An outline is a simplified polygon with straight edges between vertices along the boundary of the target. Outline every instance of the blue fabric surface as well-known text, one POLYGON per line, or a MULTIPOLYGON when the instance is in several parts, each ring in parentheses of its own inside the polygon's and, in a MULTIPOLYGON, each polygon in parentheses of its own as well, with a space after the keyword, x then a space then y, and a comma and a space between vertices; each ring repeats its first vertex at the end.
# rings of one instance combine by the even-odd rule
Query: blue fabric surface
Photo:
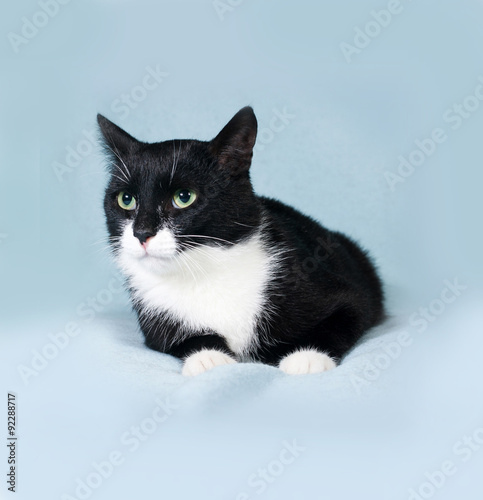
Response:
MULTIPOLYGON (((190 499, 225 500, 270 499, 481 500, 483 493, 482 307, 483 284, 481 214, 483 108, 480 97, 483 6, 479 0, 400 2, 400 8, 368 43, 359 37, 395 3, 354 0, 338 2, 223 1, 228 7, 221 16, 218 1, 89 0, 64 3, 37 32, 26 23, 43 21, 39 0, 27 0, 5 4, 1 17, 0 138, 0 380, 3 402, 0 406, 0 435, 7 436, 6 393, 14 391, 18 399, 18 499, 190 499), (223 366, 193 379, 182 378, 179 360, 146 349, 106 247, 102 198, 106 177, 94 118, 99 111, 143 141, 182 138, 211 139, 240 107, 253 105, 260 125, 252 169, 253 184, 258 194, 276 197, 363 243, 377 262, 387 290, 390 319, 367 335, 334 371, 319 375, 287 376, 275 368, 253 364, 223 366), (445 138, 421 161, 420 145, 443 134, 445 138), (355 44, 365 45, 348 60, 340 44, 355 44), (10 33, 23 34, 30 36, 15 51, 10 33), (401 176, 400 165, 411 157, 418 165, 401 176), (457 296, 445 291, 455 279, 463 288, 457 296), (387 174, 402 177, 392 188, 387 174), (133 105, 121 108, 126 94, 133 105), (465 116, 454 119, 459 105, 465 116)), ((2 438, 1 471, 7 472, 6 440, 2 438)), ((0 484, 0 498, 10 498, 5 477, 0 484)))
MULTIPOLYGON (((224 365, 195 378, 182 377, 180 360, 146 349, 133 316, 100 314, 89 323, 79 322, 80 333, 48 364, 18 390, 20 477, 20 498, 68 498, 87 494, 79 484, 96 484, 96 466, 107 475, 91 493, 99 498, 157 497, 158 493, 174 498, 257 498, 262 494, 270 499, 312 498, 317 491, 330 498, 408 498, 432 477, 437 484, 443 463, 450 461, 453 474, 444 477, 444 485, 435 489, 439 498, 450 499, 462 494, 471 499, 481 494, 475 482, 483 460, 483 454, 463 441, 473 436, 473 446, 478 446, 482 427, 479 383, 483 375, 481 360, 481 298, 470 296, 449 306, 443 321, 429 325, 423 336, 408 324, 406 314, 395 317, 368 334, 333 371, 317 375, 289 376, 275 368, 256 364, 224 365), (295 447, 297 457, 282 451, 295 447), (107 464, 113 455, 116 459, 112 469, 107 464)), ((19 377, 19 362, 27 367, 37 352, 43 352, 50 339, 44 331, 43 340, 23 330, 9 346, 10 355, 1 368, 8 380, 19 377)), ((35 330, 43 330, 55 320, 46 318, 35 330)))

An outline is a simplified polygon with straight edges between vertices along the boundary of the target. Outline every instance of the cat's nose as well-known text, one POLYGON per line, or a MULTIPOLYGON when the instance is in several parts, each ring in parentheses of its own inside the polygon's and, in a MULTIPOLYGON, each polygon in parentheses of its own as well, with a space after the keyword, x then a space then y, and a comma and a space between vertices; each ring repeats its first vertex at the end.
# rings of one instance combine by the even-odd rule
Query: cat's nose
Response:
POLYGON ((142 229, 138 230, 134 230, 133 233, 135 237, 139 240, 141 244, 143 244, 147 242, 147 240, 155 235, 154 231, 150 229, 142 229))

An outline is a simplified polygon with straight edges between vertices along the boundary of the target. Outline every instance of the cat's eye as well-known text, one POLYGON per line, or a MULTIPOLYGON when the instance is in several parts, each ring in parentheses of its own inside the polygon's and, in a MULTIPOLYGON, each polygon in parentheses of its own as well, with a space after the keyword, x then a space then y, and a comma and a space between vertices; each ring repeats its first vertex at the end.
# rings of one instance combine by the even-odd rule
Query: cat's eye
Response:
POLYGON ((180 189, 175 192, 173 199, 173 206, 176 208, 187 208, 195 201, 197 197, 196 193, 192 190, 188 189, 180 189))
POLYGON ((129 193, 125 191, 121 191, 118 196, 117 199, 119 205, 122 209, 127 210, 134 210, 136 207, 136 200, 134 196, 129 193))

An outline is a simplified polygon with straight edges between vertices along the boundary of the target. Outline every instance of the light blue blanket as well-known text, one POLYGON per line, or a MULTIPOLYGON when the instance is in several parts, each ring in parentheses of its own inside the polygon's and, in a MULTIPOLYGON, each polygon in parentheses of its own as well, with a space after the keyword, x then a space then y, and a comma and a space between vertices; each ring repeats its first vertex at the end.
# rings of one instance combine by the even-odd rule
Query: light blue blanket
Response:
POLYGON ((40 337, 10 328, 11 335, 2 337, 2 351, 8 344, 9 354, 2 367, 9 390, 18 393, 19 477, 19 499, 86 498, 159 498, 244 499, 252 498, 285 499, 312 498, 417 499, 432 491, 439 499, 476 499, 483 489, 475 482, 483 463, 483 407, 480 386, 483 379, 481 313, 477 300, 469 295, 449 305, 443 315, 422 331, 408 323, 411 314, 394 317, 368 334, 334 371, 315 375, 289 376, 272 367, 256 364, 226 365, 192 379, 180 375, 181 363, 178 359, 146 349, 133 316, 100 314, 89 322, 77 321, 79 332, 54 356, 52 331, 59 344, 62 328, 55 329, 55 320, 44 320, 46 334, 40 337))
POLYGON ((481 213, 483 102, 483 10, 481 2, 364 0, 287 2, 246 0, 110 1, 28 0, 4 3, 1 16, 0 75, 0 375, 1 497, 19 500, 481 500, 483 496, 483 320, 482 295, 483 285, 481 213), (94 121, 98 111, 145 142, 181 138, 211 139, 240 107, 253 105, 260 125, 251 174, 256 193, 277 198, 358 240, 374 256, 388 291, 390 319, 356 346, 333 372, 291 377, 272 367, 252 364, 222 366, 193 379, 182 378, 180 361, 146 349, 129 306, 112 282, 111 259, 101 251, 106 237, 102 201, 106 178, 94 121), (16 494, 8 492, 7 393, 16 394, 16 494), (457 276, 465 288, 458 294, 445 291, 457 276))

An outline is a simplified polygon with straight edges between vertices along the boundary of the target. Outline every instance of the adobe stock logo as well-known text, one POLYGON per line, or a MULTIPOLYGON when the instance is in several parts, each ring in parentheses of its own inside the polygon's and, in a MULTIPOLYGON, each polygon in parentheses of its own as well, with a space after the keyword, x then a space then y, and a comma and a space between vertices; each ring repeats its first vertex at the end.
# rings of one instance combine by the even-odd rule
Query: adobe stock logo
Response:
POLYGON ((354 37, 352 43, 342 42, 339 46, 347 63, 351 63, 355 55, 358 55, 371 44, 372 40, 376 38, 392 23, 395 16, 399 15, 403 12, 404 8, 400 0, 389 0, 385 8, 377 11, 373 10, 371 13, 371 20, 367 21, 362 28, 358 26, 354 26, 354 37))
POLYGON ((458 131, 477 111, 483 107, 483 75, 480 75, 472 91, 462 99, 454 103, 443 112, 442 120, 445 124, 449 124, 449 127, 436 127, 426 136, 420 139, 414 141, 415 148, 407 154, 398 156, 398 165, 395 171, 385 170, 383 174, 390 190, 394 192, 398 185, 402 184, 418 170, 418 168, 423 166, 427 160, 435 154, 438 150, 451 136, 451 131, 458 131))
MULTIPOLYGON (((382 347, 374 350, 368 357, 362 370, 358 373, 351 374, 351 383, 359 395, 374 382, 380 378, 406 350, 409 346, 413 345, 415 335, 404 330, 398 334, 396 339, 392 341, 383 343, 382 347)), ((418 334, 422 334, 446 311, 449 306, 459 298, 468 287, 460 282, 457 276, 451 281, 447 278, 443 283, 444 287, 439 291, 438 295, 429 302, 426 307, 422 306, 415 312, 409 316, 409 326, 417 331, 418 334)))
POLYGON ((212 5, 220 20, 223 21, 227 13, 234 11, 236 7, 240 6, 245 0, 213 0, 212 5))
MULTIPOLYGON (((31 356, 29 360, 26 364, 18 364, 17 370, 24 384, 29 385, 32 379, 36 378, 43 372, 71 345, 73 339, 79 335, 82 331, 82 322, 77 320, 67 322, 61 331, 53 332, 48 334, 48 339, 40 348, 31 350, 31 356)), ((115 276, 109 280, 107 286, 97 291, 94 296, 90 296, 76 306, 76 311, 77 317, 82 318, 83 323, 87 324, 93 321, 97 314, 105 310, 108 305, 112 303, 116 296, 124 292, 124 288, 122 284, 122 277, 115 276)))
MULTIPOLYGON (((149 439, 151 435, 156 434, 174 413, 180 407, 167 396, 163 401, 157 396, 152 412, 136 425, 133 425, 120 436, 119 441, 120 446, 112 450, 100 460, 91 463, 90 471, 85 476, 79 476, 75 478, 75 483, 71 488, 71 493, 64 493, 60 500, 86 500, 93 496, 117 470, 121 466, 125 463, 129 456, 140 448, 142 444, 149 439)), ((105 495, 99 498, 105 498, 105 495)))
POLYGON ((145 67, 145 73, 140 83, 131 88, 131 90, 122 94, 111 103, 111 110, 115 113, 119 115, 121 120, 126 119, 129 115, 131 110, 135 109, 142 102, 148 97, 149 93, 157 89, 162 82, 169 76, 168 72, 162 71, 159 65, 153 67, 149 65, 145 67))
POLYGON ((408 490, 409 495, 406 500, 428 500, 434 496, 443 488, 450 477, 456 474, 461 470, 464 470, 463 465, 470 461, 478 453, 483 449, 483 427, 479 426, 469 434, 464 435, 454 443, 451 449, 451 455, 437 466, 425 471, 423 481, 416 486, 408 490))
POLYGON ((263 151, 266 145, 270 144, 275 139, 276 135, 284 131, 296 117, 296 115, 288 112, 286 107, 284 106, 282 110, 275 108, 272 109, 272 116, 268 122, 268 126, 260 127, 257 136, 257 141, 254 147, 254 151, 263 151))
POLYGON ((95 130, 91 129, 83 129, 81 138, 73 145, 69 145, 65 147, 65 152, 62 161, 53 161, 51 167, 59 182, 63 182, 65 179, 65 175, 74 171, 82 162, 85 158, 92 154, 95 149, 98 145, 98 137, 95 130))
POLYGON ((286 469, 307 449, 305 446, 300 446, 294 438, 291 442, 286 440, 282 442, 282 447, 277 456, 263 467, 259 467, 256 472, 252 473, 248 478, 248 485, 253 490, 247 491, 242 491, 237 494, 236 500, 250 500, 256 494, 257 496, 263 494, 269 487, 273 483, 281 476, 285 473, 286 469))
POLYGON ((23 17, 21 19, 22 25, 20 29, 20 34, 15 32, 9 32, 7 37, 14 52, 19 53, 22 47, 28 44, 31 40, 37 36, 40 30, 46 26, 52 18, 56 17, 60 11, 61 6, 70 3, 70 0, 40 0, 38 3, 40 9, 33 14, 31 18, 23 17))

